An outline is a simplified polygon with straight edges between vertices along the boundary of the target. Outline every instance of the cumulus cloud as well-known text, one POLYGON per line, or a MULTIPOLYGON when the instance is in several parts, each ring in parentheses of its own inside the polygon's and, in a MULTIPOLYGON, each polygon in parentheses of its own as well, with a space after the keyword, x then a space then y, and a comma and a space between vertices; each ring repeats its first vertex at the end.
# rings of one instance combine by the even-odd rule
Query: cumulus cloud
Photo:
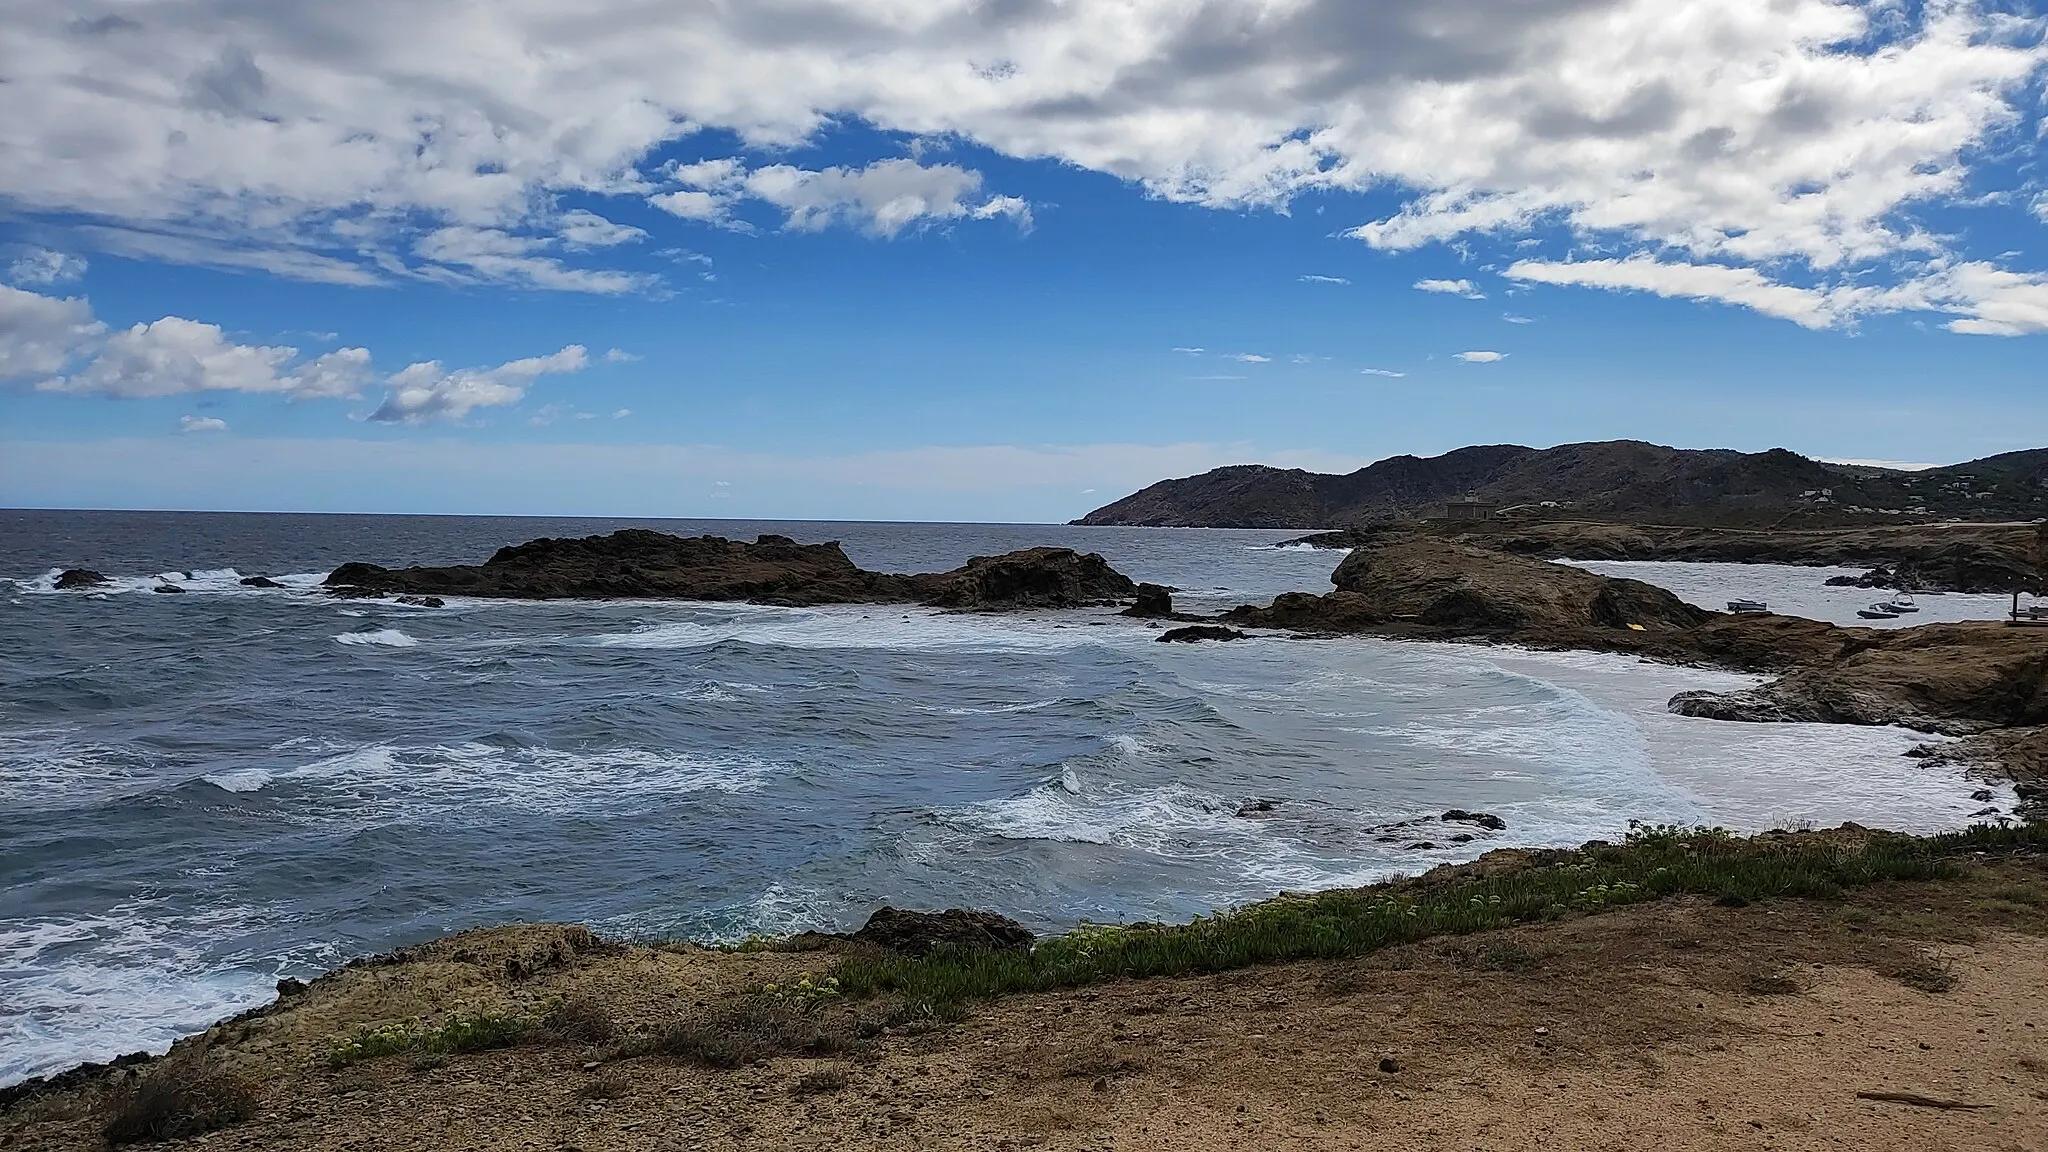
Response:
POLYGON ((89 364, 75 374, 39 382, 41 390, 126 398, 158 397, 212 390, 263 392, 283 390, 279 370, 298 355, 292 347, 244 345, 228 340, 219 326, 176 317, 165 317, 152 323, 140 323, 112 335, 89 364))
POLYGON ((968 217, 983 219, 1006 216, 1027 228, 1032 223, 1028 202, 1013 196, 980 197, 981 173, 946 164, 926 166, 909 159, 882 160, 863 168, 830 167, 816 172, 779 164, 748 172, 743 184, 746 194, 784 210, 786 228, 813 232, 834 223, 845 223, 876 235, 893 237, 911 224, 968 217))
POLYGON ((186 433, 223 432, 230 430, 228 424, 221 418, 189 415, 182 415, 180 419, 180 430, 186 433))
POLYGON ((1480 292, 1469 279, 1422 279, 1414 283, 1413 288, 1429 293, 1458 295, 1468 299, 1484 299, 1484 293, 1480 292))
POLYGON ((1352 282, 1348 278, 1324 275, 1310 274, 1305 274, 1299 277, 1300 282, 1319 284, 1323 284, 1341 286, 1348 285, 1352 282))
POLYGON ((613 363, 624 363, 637 362, 643 359, 640 355, 629 352, 617 347, 613 347, 607 350, 603 357, 606 362, 613 363))
MULTIPOLYGON (((1844 285, 1898 257, 1968 257, 1914 214, 1964 194, 1975 162, 2036 129, 2032 89, 2048 53, 2037 24, 1996 3, 1794 0, 1456 0, 1411 5, 1385 0, 1136 0, 1114 5, 968 0, 785 0, 767 20, 750 5, 658 6, 591 0, 570 23, 544 5, 420 5, 402 0, 359 0, 346 8, 191 0, 153 6, 84 1, 8 7, 0 26, 12 46, 0 197, 22 214, 113 222, 135 235, 210 234, 213 244, 181 238, 187 258, 219 262, 255 250, 287 276, 396 275, 388 263, 435 229, 492 230, 531 242, 560 242, 556 199, 647 198, 679 217, 723 221, 762 171, 791 228, 838 219, 881 235, 928 219, 1025 214, 1011 198, 954 192, 927 168, 910 190, 885 195, 871 166, 809 173, 780 164, 745 173, 716 159, 659 170, 660 151, 696 139, 735 139, 752 156, 803 143, 851 122, 918 139, 961 138, 1006 155, 1106 173, 1164 198, 1226 208, 1280 207, 1301 193, 1393 189, 1401 207, 1349 233, 1391 251, 1560 225, 1622 253, 1662 252, 1684 262, 1762 268, 1786 261, 1844 285)), ((514 283, 605 292, 546 254, 485 253, 514 283)))
POLYGON ((579 209, 566 213, 559 223, 559 234, 564 243, 573 248, 609 247, 641 240, 647 236, 645 230, 632 226, 619 224, 586 210, 579 209))
MULTIPOLYGON (((448 226, 426 234, 414 246, 415 254, 445 269, 462 269, 459 278, 501 281, 534 288, 614 295, 641 289, 654 283, 649 276, 616 271, 573 268, 557 257, 545 253, 553 244, 553 239, 519 235, 497 228, 448 226)), ((594 233, 603 230, 585 228, 594 233)))
POLYGON ((52 297, 0 285, 0 381, 50 376, 60 372, 105 333, 105 326, 94 317, 90 304, 85 299, 52 297))
POLYGON ((74 281, 83 277, 89 265, 83 258, 46 248, 31 247, 10 262, 7 277, 12 284, 39 287, 74 281))
POLYGON ((383 401, 367 419, 383 423, 421 423, 436 419, 459 420, 477 408, 506 406, 520 402, 535 379, 545 374, 580 371, 589 362, 586 348, 572 344, 551 355, 510 361, 492 368, 445 369, 439 361, 415 363, 393 375, 387 382, 390 390, 383 401))
POLYGON ((1508 354, 1496 351, 1480 350, 1456 353, 1453 358, 1469 363, 1494 363, 1505 359, 1508 354))

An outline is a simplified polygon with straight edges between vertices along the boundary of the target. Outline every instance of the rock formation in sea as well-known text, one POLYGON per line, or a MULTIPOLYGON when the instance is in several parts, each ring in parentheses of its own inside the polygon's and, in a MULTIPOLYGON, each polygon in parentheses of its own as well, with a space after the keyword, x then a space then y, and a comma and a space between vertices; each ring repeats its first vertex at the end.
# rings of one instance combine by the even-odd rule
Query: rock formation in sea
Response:
POLYGON ((604 536, 537 540, 500 549, 484 564, 393 569, 362 563, 346 563, 329 574, 324 586, 344 596, 447 595, 533 599, 666 598, 804 606, 841 603, 916 603, 963 610, 1065 608, 1122 601, 1135 596, 1138 586, 1096 554, 1081 554, 1065 548, 1036 548, 990 557, 975 557, 959 568, 943 573, 904 575, 869 572, 854 565, 837 543, 801 544, 785 536, 763 535, 751 543, 710 536, 686 538, 640 529, 626 529, 604 536))
POLYGON ((68 590, 97 587, 109 583, 108 578, 99 572, 88 569, 70 569, 60 572, 55 579, 53 587, 58 590, 68 590))

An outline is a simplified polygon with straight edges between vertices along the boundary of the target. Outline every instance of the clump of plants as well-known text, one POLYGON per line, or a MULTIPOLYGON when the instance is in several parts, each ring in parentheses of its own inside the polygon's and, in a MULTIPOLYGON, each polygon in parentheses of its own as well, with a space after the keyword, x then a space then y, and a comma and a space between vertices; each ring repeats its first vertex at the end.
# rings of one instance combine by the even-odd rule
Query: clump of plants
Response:
POLYGON ((212 1132, 250 1118, 257 1109, 257 1091, 252 1081, 209 1064, 201 1054, 162 1062, 116 1102, 102 1134, 110 1145, 184 1139, 212 1132))
POLYGON ((329 1064, 338 1067, 405 1052, 440 1054, 467 1053, 509 1047, 527 1040, 536 1028, 533 1019, 505 1013, 480 1012, 455 1015, 436 1030, 421 1030, 408 1023, 396 1023, 357 1030, 329 1051, 329 1064))

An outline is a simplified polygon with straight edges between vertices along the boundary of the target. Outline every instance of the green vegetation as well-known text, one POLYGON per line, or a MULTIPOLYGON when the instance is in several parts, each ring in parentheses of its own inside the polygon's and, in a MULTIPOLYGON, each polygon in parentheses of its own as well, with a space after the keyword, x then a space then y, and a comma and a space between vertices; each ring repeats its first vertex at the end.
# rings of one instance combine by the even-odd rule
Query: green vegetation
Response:
POLYGON ((535 1022, 529 1018, 502 1013, 482 1012, 453 1016, 435 1031, 422 1031, 405 1022, 358 1030, 329 1052, 329 1064, 338 1067, 405 1052, 436 1054, 465 1053, 509 1047, 523 1042, 535 1031, 535 1022))
POLYGON ((1621 843, 1553 854, 1537 866, 1488 875, 1470 874, 1440 882, 1420 881, 1273 900, 1195 920, 1185 926, 1088 927, 1044 941, 1027 953, 941 949, 921 958, 868 954, 844 958, 835 970, 840 989, 848 998, 897 993, 907 1007, 939 1019, 957 1017, 964 1003, 1013 993, 1062 989, 1112 980, 1213 972, 1306 959, 1351 957, 1433 937, 1466 934, 1680 895, 1710 896, 1729 906, 1784 897, 1831 898, 1873 883, 1951 878, 1960 872, 1959 860, 1972 854, 2048 849, 2048 825, 1987 826, 1926 838, 1873 833, 1866 836, 1817 834, 1743 839, 1719 830, 1638 825, 1621 843))

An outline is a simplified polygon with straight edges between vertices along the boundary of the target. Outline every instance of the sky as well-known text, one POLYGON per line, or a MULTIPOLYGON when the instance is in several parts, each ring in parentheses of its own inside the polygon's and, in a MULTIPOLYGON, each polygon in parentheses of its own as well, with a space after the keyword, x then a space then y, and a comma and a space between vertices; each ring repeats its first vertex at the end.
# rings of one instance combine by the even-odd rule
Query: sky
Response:
POLYGON ((0 506, 860 519, 1063 521, 1159 479, 1244 461, 1342 472, 1396 453, 1617 438, 1916 465, 2048 445, 2048 12, 2041 2, 1918 0, 713 0, 349 0, 79 0, 0 9, 0 506))

